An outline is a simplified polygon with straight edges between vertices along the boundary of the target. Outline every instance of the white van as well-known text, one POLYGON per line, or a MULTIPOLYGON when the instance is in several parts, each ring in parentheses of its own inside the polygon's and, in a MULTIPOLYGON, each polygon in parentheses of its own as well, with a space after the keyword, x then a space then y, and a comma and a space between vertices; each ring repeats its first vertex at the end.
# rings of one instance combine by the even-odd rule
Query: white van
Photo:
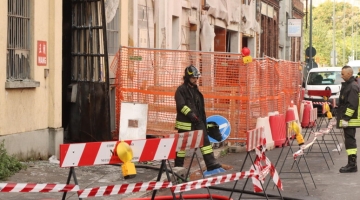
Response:
MULTIPOLYGON (((343 79, 341 77, 341 67, 322 67, 320 68, 314 68, 310 70, 307 76, 305 84, 305 90, 304 99, 312 101, 314 106, 318 107, 318 111, 321 112, 322 110, 322 102, 324 102, 323 97, 319 96, 309 96, 308 93, 309 90, 325 90, 328 86, 331 90, 331 93, 330 102, 332 102, 332 99, 335 99, 337 104, 339 103, 339 98, 341 86, 341 82, 343 82, 343 79)), ((332 106, 330 103, 330 107, 332 108, 332 106)))

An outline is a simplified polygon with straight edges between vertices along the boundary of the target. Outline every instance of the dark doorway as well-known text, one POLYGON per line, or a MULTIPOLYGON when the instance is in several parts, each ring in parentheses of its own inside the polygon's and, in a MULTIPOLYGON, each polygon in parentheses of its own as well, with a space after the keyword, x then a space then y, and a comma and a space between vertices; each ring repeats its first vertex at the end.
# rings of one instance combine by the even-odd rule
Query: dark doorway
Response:
POLYGON ((62 92, 62 124, 65 130, 65 142, 81 142, 104 141, 111 140, 110 126, 109 89, 109 72, 107 46, 104 0, 96 1, 87 1, 77 0, 67 1, 63 0, 63 45, 62 92))

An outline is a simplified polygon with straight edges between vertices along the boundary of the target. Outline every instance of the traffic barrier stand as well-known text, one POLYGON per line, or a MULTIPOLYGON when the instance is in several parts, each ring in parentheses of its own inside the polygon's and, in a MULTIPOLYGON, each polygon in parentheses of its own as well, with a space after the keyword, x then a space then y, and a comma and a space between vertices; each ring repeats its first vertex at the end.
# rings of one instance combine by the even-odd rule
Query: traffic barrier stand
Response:
MULTIPOLYGON (((329 116, 330 108, 331 103, 329 100, 331 93, 330 87, 329 89, 321 90, 308 90, 308 95, 311 96, 315 96, 322 97, 323 99, 323 101, 317 102, 313 102, 314 106, 316 106, 320 109, 317 110, 322 112, 320 112, 320 116, 317 124, 317 131, 321 128, 323 121, 324 123, 329 116), (329 110, 327 109, 328 107, 329 109, 329 110)), ((326 125, 327 127, 327 124, 326 125)))
MULTIPOLYGON (((315 132, 319 130, 318 125, 318 113, 317 108, 313 108, 315 109, 312 109, 310 117, 310 121, 314 121, 312 122, 316 125, 312 127, 311 128, 309 132, 309 136, 308 134, 307 141, 311 140, 310 139, 310 135, 311 137, 315 132)), ((323 151, 323 149, 320 144, 317 138, 316 143, 318 144, 320 151, 321 152, 315 152, 311 151, 313 146, 311 146, 308 148, 307 155, 309 152, 316 153, 321 153, 323 158, 324 158, 328 168, 329 170, 330 168, 324 153, 329 153, 331 159, 332 161, 332 158, 329 150, 327 144, 325 144, 326 151, 323 151)), ((300 163, 301 158, 300 156, 298 163, 299 161, 300 163)), ((306 134, 305 132, 304 136, 304 138, 306 134)))
MULTIPOLYGON (((168 188, 172 186, 172 183, 167 181, 159 182, 163 171, 165 171, 169 181, 170 179, 169 171, 166 167, 166 160, 175 158, 176 143, 174 138, 159 138, 155 139, 125 140, 125 142, 130 145, 133 153, 132 162, 161 161, 161 165, 158 176, 157 181, 153 182, 129 184, 114 185, 83 189, 78 191, 79 199, 97 196, 103 196, 150 190, 153 190, 153 198, 155 197, 157 189, 164 188, 168 188)), ((69 184, 72 177, 75 185, 79 186, 74 167, 116 164, 122 163, 116 152, 117 145, 123 141, 110 141, 108 142, 95 142, 85 143, 63 144, 60 145, 60 167, 69 167, 69 172, 66 184, 69 184)), ((62 199, 65 200, 67 191, 64 191, 62 199)), ((174 200, 176 195, 172 193, 174 200)))
MULTIPOLYGON (((318 119, 318 113, 317 108, 313 108, 310 112, 310 120, 308 125, 305 130, 304 137, 305 138, 306 136, 307 135, 307 141, 311 135, 312 132, 320 131, 322 122, 319 122, 319 120, 323 120, 323 118, 318 119), (309 133, 309 135, 308 136, 307 134, 309 133)), ((329 135, 330 137, 331 135, 332 140, 325 140, 323 136, 322 140, 323 142, 330 141, 332 141, 338 150, 341 146, 340 143, 337 138, 334 130, 332 126, 332 130, 329 135), (336 143, 337 141, 337 145, 336 143)), ((333 119, 332 122, 329 118, 329 120, 326 124, 326 127, 329 127, 330 124, 334 125, 335 127, 336 123, 333 119)), ((329 149, 328 148, 327 144, 325 144, 325 148, 329 149)), ((310 147, 309 151, 310 151, 312 147, 310 147)), ((319 139, 316 141, 319 142, 319 139)), ((328 152, 330 151, 325 151, 328 152)), ((340 150, 339 153, 340 155, 340 150)), ((320 148, 321 150, 321 147, 320 148)))
MULTIPOLYGON (((196 158, 198 162, 200 170, 202 171, 202 170, 199 159, 196 153, 197 149, 203 146, 203 133, 202 129, 197 131, 193 131, 180 133, 170 134, 164 137, 173 138, 175 138, 176 148, 175 152, 181 151, 194 150, 194 152, 191 158, 189 166, 187 171, 185 175, 185 180, 181 180, 186 182, 186 178, 189 176, 191 167, 193 162, 194 158, 196 158)), ((184 178, 179 176, 178 176, 178 178, 184 178)))
MULTIPOLYGON (((288 157, 290 154, 291 156, 296 152, 293 148, 293 143, 296 139, 292 140, 290 139, 294 137, 296 138, 297 134, 302 134, 300 133, 296 133, 297 130, 294 129, 299 128, 295 126, 298 126, 296 120, 286 122, 287 126, 287 132, 286 139, 288 143, 289 141, 289 147, 283 147, 280 152, 278 156, 277 160, 275 164, 275 167, 277 167, 280 159, 282 156, 285 148, 288 148, 287 152, 284 158, 279 171, 279 175, 283 174, 294 173, 298 173, 300 177, 282 177, 282 179, 301 179, 308 195, 310 195, 305 181, 304 178, 303 173, 309 173, 313 183, 316 189, 316 185, 311 172, 307 161, 304 155, 305 154, 301 154, 302 158, 303 156, 305 161, 307 171, 302 171, 300 168, 299 163, 294 158, 290 171, 285 171, 283 170, 288 157), (295 162, 297 170, 296 171, 292 171, 292 169, 295 162)), ((300 146, 300 149, 304 148, 307 143, 303 144, 305 145, 300 146)), ((270 182, 269 180, 265 188, 267 188, 270 182)))
POLYGON ((309 110, 309 120, 307 124, 302 125, 303 128, 305 128, 304 138, 306 138, 306 135, 309 134, 307 138, 307 140, 309 139, 310 135, 310 133, 317 130, 317 122, 318 110, 317 108, 313 108, 309 110))
MULTIPOLYGON (((170 138, 174 137, 177 144, 176 148, 176 152, 181 151, 194 150, 193 154, 192 155, 188 169, 185 175, 185 181, 183 178, 176 175, 177 177, 183 179, 181 180, 187 182, 187 177, 189 177, 192 164, 195 158, 197 160, 200 171, 202 175, 202 178, 205 178, 205 175, 203 174, 203 170, 201 166, 200 161, 196 152, 199 148, 203 146, 203 136, 204 138, 203 132, 199 130, 200 131, 194 131, 181 133, 171 134, 165 137, 170 137, 170 138)), ((209 195, 211 197, 212 195, 208 187, 203 186, 206 187, 209 195)), ((178 183, 177 179, 175 179, 175 182, 178 183)), ((180 197, 182 197, 181 194, 180 192, 180 197)))
MULTIPOLYGON (((247 152, 245 158, 241 167, 239 171, 242 171, 249 157, 251 163, 250 172, 254 172, 258 174, 258 176, 253 176, 251 177, 253 184, 254 192, 263 192, 265 198, 268 199, 270 198, 266 192, 263 184, 268 173, 270 173, 272 180, 276 186, 281 199, 283 199, 282 195, 280 190, 283 190, 283 186, 278 173, 277 172, 275 166, 271 162, 265 155, 266 147, 265 149, 266 143, 266 138, 264 132, 264 127, 259 127, 252 130, 247 131, 247 138, 246 142, 247 146, 247 152), (250 153, 250 152, 255 150, 256 155, 254 160, 250 153)), ((236 180, 229 198, 230 199, 232 195, 235 190, 238 180, 236 180)), ((246 177, 245 183, 242 189, 243 192, 245 188, 250 177, 246 177)), ((243 193, 241 192, 239 199, 241 199, 243 193)))
MULTIPOLYGON (((329 89, 321 90, 308 90, 308 95, 309 97, 314 96, 324 98, 326 102, 327 101, 331 95, 331 92, 330 87, 329 89)), ((323 106, 322 106, 324 102, 324 101, 319 101, 318 102, 314 102, 313 101, 314 107, 323 108, 323 106)), ((324 110, 323 109, 319 109, 317 110, 322 112, 320 113, 324 113, 324 110)), ((323 100, 322 98, 321 100, 323 100)))
POLYGON ((317 124, 317 130, 315 131, 318 131, 322 126, 325 121, 326 123, 326 113, 324 107, 325 107, 324 104, 328 102, 315 102, 312 104, 317 105, 322 107, 320 109, 318 106, 318 118, 317 122, 316 126, 317 124))
MULTIPOLYGON (((177 185, 178 181, 178 178, 185 182, 189 181, 186 179, 189 177, 192 164, 195 158, 197 160, 201 174, 203 171, 197 153, 196 153, 198 149, 199 148, 203 146, 203 139, 204 135, 202 130, 196 130, 198 131, 193 131, 180 133, 170 134, 164 137, 175 138, 176 148, 175 152, 181 151, 194 150, 194 151, 191 158, 189 166, 186 173, 184 177, 180 177, 179 175, 175 174, 173 175, 177 177, 174 181, 177 185)), ((210 197, 211 193, 208 187, 207 186, 207 190, 210 197)), ((180 196, 182 199, 182 195, 180 192, 180 196)), ((204 178, 204 176, 202 173, 202 177, 204 178)), ((171 166, 169 162, 170 168, 171 166)))
MULTIPOLYGON (((333 125, 336 123, 332 122, 327 126, 329 127, 325 128, 319 130, 315 132, 311 132, 311 135, 316 135, 317 139, 313 141, 318 145, 320 151, 313 151, 313 145, 309 146, 309 148, 307 148, 306 154, 313 153, 321 153, 323 158, 324 158, 329 170, 330 170, 327 160, 325 156, 325 153, 329 154, 329 156, 334 166, 334 160, 333 162, 332 156, 327 143, 328 142, 325 142, 330 140, 326 140, 323 138, 327 135, 333 137, 331 130, 333 129, 333 125), (324 147, 321 146, 321 144, 324 144, 324 147)), ((337 150, 341 148, 339 143, 339 146, 336 146, 337 150)), ((335 146, 336 145, 334 137, 331 141, 334 141, 335 146)), ((300 162, 301 158, 300 157, 298 162, 300 162)))
MULTIPOLYGON (((307 152, 304 150, 311 148, 316 141, 319 145, 318 140, 318 138, 323 137, 324 135, 329 133, 332 127, 332 124, 330 124, 328 128, 320 129, 320 130, 316 132, 312 132, 311 135, 311 139, 297 151, 293 154, 293 156, 295 160, 299 157, 299 161, 296 163, 299 163, 301 158, 304 157, 305 159, 304 155, 309 152, 307 152)), ((333 161, 330 153, 327 147, 327 152, 320 151, 322 152, 320 153, 329 153, 331 160, 333 161)), ((325 156, 324 159, 326 160, 325 156)))
MULTIPOLYGON (((340 142, 337 137, 334 128, 335 125, 336 127, 336 122, 333 118, 329 118, 325 113, 321 114, 324 115, 319 119, 317 116, 317 112, 315 111, 313 111, 311 115, 311 118, 312 116, 314 120, 316 125, 316 129, 311 129, 311 132, 320 130, 323 122, 325 122, 326 129, 330 128, 330 131, 323 135, 321 141, 318 137, 317 142, 317 143, 320 148, 321 152, 323 152, 319 143, 320 141, 325 144, 326 151, 324 152, 329 153, 331 159, 332 161, 332 158, 329 149, 328 144, 334 144, 335 147, 339 154, 340 154, 341 150, 341 146, 340 142), (328 136, 332 138, 330 139, 325 139, 326 134, 328 136)), ((308 151, 309 153, 312 149, 312 148, 311 146, 308 151)), ((308 135, 308 140, 310 136, 311 135, 308 135)), ((306 131, 305 134, 306 136, 306 131)))
MULTIPOLYGON (((337 134, 335 133, 334 126, 336 126, 336 121, 334 120, 328 119, 327 123, 326 121, 326 127, 328 128, 320 128, 316 131, 324 130, 322 132, 324 132, 325 129, 329 131, 325 131, 327 133, 322 135, 322 140, 318 139, 319 142, 324 143, 325 146, 328 150, 328 144, 333 144, 338 152, 339 156, 340 155, 342 146, 340 142, 337 137, 337 134), (328 136, 326 140, 325 137, 325 136, 328 136)), ((311 151, 311 148, 308 150, 311 151)))
MULTIPOLYGON (((335 126, 336 128, 336 121, 333 117, 332 119, 328 119, 326 123, 326 127, 330 130, 328 135, 331 136, 331 139, 325 139, 325 134, 322 138, 322 142, 326 143, 324 142, 330 141, 330 144, 334 144, 336 149, 337 149, 339 155, 340 155, 341 149, 341 144, 337 137, 337 135, 334 129, 335 126)), ((342 137, 344 137, 343 135, 342 133, 342 137)))
MULTIPOLYGON (((332 99, 332 106, 333 104, 332 108, 333 107, 332 111, 333 117, 335 120, 336 123, 337 113, 337 109, 338 107, 336 103, 336 99, 332 99)), ((335 136, 340 135, 344 142, 345 140, 343 130, 342 128, 337 129, 340 130, 337 132, 336 133, 334 129, 334 134, 335 136)), ((335 126, 336 124, 335 122, 335 126)))
POLYGON ((338 151, 340 155, 340 153, 342 149, 342 142, 341 144, 337 136, 340 135, 343 140, 344 141, 345 141, 343 131, 343 129, 341 128, 337 129, 340 131, 338 133, 335 131, 337 122, 336 123, 336 118, 333 118, 333 119, 329 121, 328 128, 331 124, 332 127, 330 131, 330 133, 332 137, 333 141, 337 140, 336 151, 338 151))

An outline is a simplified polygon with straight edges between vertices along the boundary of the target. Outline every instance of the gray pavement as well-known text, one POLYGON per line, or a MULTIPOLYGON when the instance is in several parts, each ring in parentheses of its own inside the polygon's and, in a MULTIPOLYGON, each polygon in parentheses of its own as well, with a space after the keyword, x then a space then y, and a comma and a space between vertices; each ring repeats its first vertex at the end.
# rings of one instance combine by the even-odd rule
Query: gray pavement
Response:
MULTIPOLYGON (((306 184, 304 185, 299 173, 284 173, 287 172, 296 172, 297 168, 290 168, 293 160, 291 156, 285 158, 285 154, 289 148, 288 146, 283 148, 284 151, 276 168, 280 171, 281 164, 284 163, 284 167, 280 176, 283 183, 284 189, 281 193, 285 199, 300 199, 311 200, 340 199, 345 200, 358 199, 360 195, 360 172, 355 173, 343 174, 339 174, 339 168, 347 163, 347 156, 344 148, 340 153, 336 151, 336 147, 331 141, 327 141, 329 152, 324 154, 326 159, 325 160, 322 153, 311 153, 305 155, 306 160, 316 185, 316 189, 310 175, 307 171, 307 167, 303 159, 299 163, 300 168, 306 184), (305 185, 308 189, 309 195, 306 193, 305 185), (330 170, 326 165, 327 160, 330 170)), ((125 180, 122 176, 120 167, 108 165, 84 167, 75 168, 76 175, 81 189, 92 187, 130 183, 154 180, 157 174, 157 170, 151 169, 160 166, 159 161, 137 168, 137 177, 125 180)), ((57 183, 62 184, 66 183, 68 172, 68 168, 60 168, 58 164, 53 164, 48 161, 36 161, 27 163, 29 165, 27 169, 21 171, 4 182, 29 183, 57 183)), ((223 154, 225 148, 215 149, 216 155, 221 163, 234 167, 226 172, 228 173, 238 172, 245 159, 246 152, 223 154)), ((0 200, 6 200, 61 199, 63 193, 0 193, 0 200)), ((97 200, 104 199, 112 200, 119 199, 129 199, 152 195, 149 193, 136 193, 124 195, 116 195, 92 198, 97 200)), ((276 148, 265 153, 274 165, 282 149, 282 148, 276 148)), ((271 181, 266 191, 269 195, 279 195, 278 190, 274 189, 271 181)), ((184 193, 185 194, 202 194, 207 193, 206 188, 184 193)), ((231 190, 234 185, 234 181, 230 183, 219 185, 222 189, 231 190)), ((211 193, 227 196, 231 193, 224 191, 210 189, 211 193)), ((68 192, 66 200, 78 199, 75 192, 68 192)), ((237 185, 236 189, 240 191, 245 184, 245 180, 240 180, 237 185)), ((171 194, 168 189, 157 192, 162 196, 171 194)), ((252 191, 252 185, 250 180, 246 185, 245 191, 252 191)), ((312 152, 319 152, 320 149, 316 142, 311 151, 312 152)), ((243 171, 248 170, 250 166, 250 160, 247 160, 243 171)), ((247 199, 256 198, 256 196, 244 194, 243 197, 247 199)), ((343 143, 342 136, 337 134, 338 140, 343 143)), ((237 200, 240 194, 236 193, 232 197, 237 200)), ((297 150, 296 140, 291 148, 297 150)), ((328 134, 325 138, 326 140, 331 139, 328 134)), ((180 169, 179 173, 183 173, 185 169, 180 169)), ((325 145, 320 143, 323 150, 325 145)), ((254 152, 250 153, 254 159, 254 152)), ((265 184, 270 180, 267 177, 265 184)), ((360 140, 359 133, 356 138, 360 140)), ((199 168, 193 167, 192 171, 199 168)), ((359 128, 356 132, 360 133, 359 128)))

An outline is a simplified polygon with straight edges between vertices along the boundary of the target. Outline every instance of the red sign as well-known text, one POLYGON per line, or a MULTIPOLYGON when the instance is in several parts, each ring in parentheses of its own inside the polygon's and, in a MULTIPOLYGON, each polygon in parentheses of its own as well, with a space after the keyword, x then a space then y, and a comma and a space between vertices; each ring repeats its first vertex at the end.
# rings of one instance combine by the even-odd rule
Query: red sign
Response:
POLYGON ((37 65, 40 66, 46 66, 47 64, 47 46, 46 41, 37 41, 37 65))

